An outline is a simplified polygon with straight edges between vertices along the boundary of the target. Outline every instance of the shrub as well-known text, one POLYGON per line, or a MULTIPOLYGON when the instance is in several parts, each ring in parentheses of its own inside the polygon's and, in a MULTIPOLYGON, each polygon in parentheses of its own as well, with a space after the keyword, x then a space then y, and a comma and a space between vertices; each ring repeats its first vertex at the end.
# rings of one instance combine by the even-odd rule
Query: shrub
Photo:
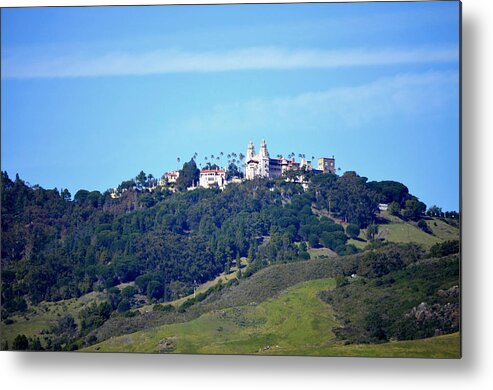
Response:
POLYGON ((130 304, 128 300, 127 299, 123 299, 118 305, 117 310, 119 313, 123 313, 129 310, 130 308, 130 304))
POLYGON ((172 312, 176 310, 174 306, 169 304, 165 305, 159 304, 155 304, 153 307, 153 311, 168 312, 172 312))
POLYGON ((129 299, 133 297, 138 291, 136 287, 132 286, 126 286, 121 292, 122 297, 129 299))
POLYGON ((460 249, 460 244, 458 240, 454 240, 450 241, 446 241, 442 243, 438 243, 433 245, 430 249, 429 257, 442 257, 447 256, 451 254, 459 253, 460 249))
POLYGON ((422 219, 418 221, 417 225, 419 229, 426 233, 431 234, 432 234, 432 232, 428 226, 425 220, 422 219))
POLYGON ((319 247, 319 237, 315 234, 310 234, 308 238, 308 242, 310 246, 310 247, 315 248, 319 247))

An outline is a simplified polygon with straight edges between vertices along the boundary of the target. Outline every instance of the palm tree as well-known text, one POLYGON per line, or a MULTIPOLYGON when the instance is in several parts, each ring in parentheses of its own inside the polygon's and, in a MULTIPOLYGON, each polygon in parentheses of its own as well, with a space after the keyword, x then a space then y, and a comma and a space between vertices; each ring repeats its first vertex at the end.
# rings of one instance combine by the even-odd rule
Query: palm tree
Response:
POLYGON ((241 173, 241 169, 243 164, 243 160, 245 159, 245 154, 244 156, 241 152, 239 155, 240 163, 241 163, 240 170, 241 173))
POLYGON ((181 160, 180 157, 177 157, 177 160, 178 168, 179 170, 179 165, 181 160))

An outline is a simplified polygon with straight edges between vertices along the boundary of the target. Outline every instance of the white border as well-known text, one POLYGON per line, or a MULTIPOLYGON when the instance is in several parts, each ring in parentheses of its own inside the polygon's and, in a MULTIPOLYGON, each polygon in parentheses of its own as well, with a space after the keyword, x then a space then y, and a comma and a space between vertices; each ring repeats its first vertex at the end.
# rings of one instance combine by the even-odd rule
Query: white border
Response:
MULTIPOLYGON (((491 93, 493 64, 491 47, 493 25, 491 0, 463 0, 463 172, 463 356, 462 360, 376 359, 354 358, 314 358, 175 355, 171 356, 119 354, 32 353, 0 352, 1 388, 18 389, 139 389, 161 388, 180 389, 312 389, 320 388, 335 389, 487 389, 493 382, 491 355, 493 351, 492 334, 492 289, 493 261, 491 239, 493 221, 492 208, 492 141, 493 137, 492 108, 493 97, 491 93)), ((0 6, 125 4, 208 3, 205 1, 148 1, 26 0, 0 0, 0 6)), ((219 1, 215 3, 230 3, 235 1, 219 1)))

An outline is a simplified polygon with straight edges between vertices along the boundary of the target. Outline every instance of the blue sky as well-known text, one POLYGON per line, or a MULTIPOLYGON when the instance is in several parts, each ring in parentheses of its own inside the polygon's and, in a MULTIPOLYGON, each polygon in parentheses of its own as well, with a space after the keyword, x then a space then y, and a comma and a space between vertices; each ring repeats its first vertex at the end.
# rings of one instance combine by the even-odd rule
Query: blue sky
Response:
POLYGON ((143 171, 159 176, 177 167, 177 156, 183 162, 197 152, 199 164, 205 156, 245 152, 250 138, 258 146, 265 137, 271 154, 303 153, 310 157, 334 156, 341 171, 354 170, 372 180, 399 180, 429 206, 437 204, 445 209, 459 209, 459 3, 452 2, 253 5, 2 9, 2 118, 2 170, 47 188, 68 188, 73 194, 80 188, 103 191, 143 171))

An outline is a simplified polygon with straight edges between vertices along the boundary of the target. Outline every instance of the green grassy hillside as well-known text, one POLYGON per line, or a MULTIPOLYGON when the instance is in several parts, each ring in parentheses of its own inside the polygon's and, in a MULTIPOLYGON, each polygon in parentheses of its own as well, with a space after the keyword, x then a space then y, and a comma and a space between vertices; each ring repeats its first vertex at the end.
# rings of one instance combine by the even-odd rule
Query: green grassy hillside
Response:
POLYGON ((43 331, 47 330, 56 325, 57 321, 67 315, 71 315, 79 324, 78 313, 90 304, 102 302, 106 298, 106 294, 99 292, 92 292, 77 298, 63 300, 56 302, 41 302, 39 305, 31 307, 27 312, 9 317, 14 322, 10 324, 3 322, 0 323, 1 340, 11 345, 15 337, 19 334, 23 334, 29 337, 33 337, 40 336, 43 331))
MULTIPOLYGON (((353 344, 347 345, 335 344, 312 349, 309 355, 320 356, 335 356, 358 357, 416 358, 431 358, 456 359, 461 357, 460 334, 457 332, 451 334, 416 340, 402 341, 392 341, 387 343, 377 344, 353 344)), ((288 354, 297 355, 302 355, 306 353, 302 350, 293 350, 288 354)), ((269 351, 269 354, 275 354, 275 351, 269 351)))
POLYGON ((242 354, 309 355, 332 356, 426 357, 452 358, 459 356, 459 339, 458 334, 420 340, 372 345, 344 345, 335 341, 335 336, 332 330, 337 325, 332 308, 318 298, 319 291, 335 288, 335 280, 325 278, 302 283, 287 289, 277 298, 268 300, 258 305, 249 305, 209 312, 194 320, 180 324, 167 325, 114 338, 84 349, 88 352, 128 352, 173 353, 242 354))
MULTIPOLYGON (((434 244, 450 240, 459 240, 459 230, 458 228, 448 224, 441 219, 437 218, 428 218, 426 222, 432 234, 425 232, 418 228, 416 222, 407 221, 389 214, 388 211, 381 211, 380 215, 385 223, 378 224, 379 238, 389 242, 402 243, 416 243, 421 245, 426 248, 430 248, 434 244)), ((366 239, 366 229, 362 229, 358 240, 350 239, 347 243, 352 244, 361 249, 365 247, 368 243, 366 239)))
POLYGON ((276 297, 285 289, 302 282, 317 279, 332 277, 339 273, 349 274, 356 271, 359 254, 345 257, 335 257, 298 262, 272 265, 257 272, 248 278, 240 280, 239 284, 228 287, 211 295, 201 302, 195 304, 183 312, 171 312, 167 313, 157 312, 146 312, 139 316, 131 318, 124 318, 116 316, 112 317, 92 334, 100 341, 113 337, 166 324, 190 321, 210 311, 219 310, 239 306, 257 304, 276 297))

